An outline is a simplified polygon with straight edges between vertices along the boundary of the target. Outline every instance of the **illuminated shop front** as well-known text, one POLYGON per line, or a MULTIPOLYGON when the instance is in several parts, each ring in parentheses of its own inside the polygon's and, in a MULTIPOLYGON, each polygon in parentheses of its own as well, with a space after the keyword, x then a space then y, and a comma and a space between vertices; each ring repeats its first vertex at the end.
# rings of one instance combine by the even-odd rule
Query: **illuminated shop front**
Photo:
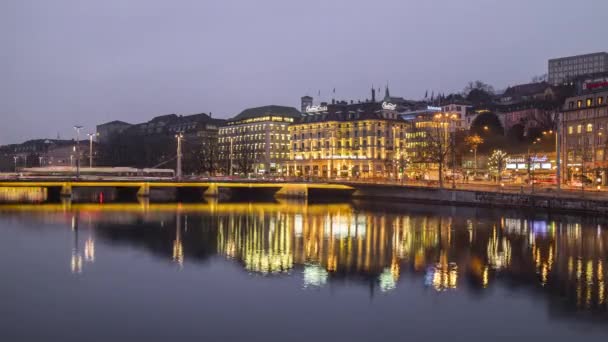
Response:
POLYGON ((538 172, 551 173, 555 173, 556 165, 555 154, 550 155, 544 154, 539 154, 537 155, 519 155, 508 157, 506 160, 506 170, 518 172, 527 172, 529 169, 538 172))

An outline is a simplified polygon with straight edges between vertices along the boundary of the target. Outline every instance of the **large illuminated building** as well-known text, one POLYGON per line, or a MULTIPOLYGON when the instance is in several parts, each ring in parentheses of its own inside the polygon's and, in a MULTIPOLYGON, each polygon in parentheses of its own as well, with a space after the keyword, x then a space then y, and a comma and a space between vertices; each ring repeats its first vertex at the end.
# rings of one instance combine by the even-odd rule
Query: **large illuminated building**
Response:
POLYGON ((235 117, 227 121, 226 125, 219 129, 219 156, 228 170, 229 174, 239 174, 244 175, 252 173, 261 174, 283 174, 286 169, 286 163, 289 158, 289 137, 288 126, 300 117, 300 112, 292 107, 272 105, 246 109, 235 117))
POLYGON ((583 174, 604 185, 608 184, 608 158, 607 154, 608 144, 608 75, 600 78, 589 78, 583 85, 583 89, 578 95, 566 99, 563 109, 560 134, 563 138, 562 145, 564 150, 565 168, 567 179, 583 174))
POLYGON ((404 100, 398 103, 393 103, 387 88, 384 101, 376 102, 375 89, 372 89, 371 100, 355 102, 335 101, 312 106, 312 98, 307 96, 302 98, 303 116, 289 127, 291 148, 287 174, 294 176, 333 178, 337 177, 362 178, 392 177, 396 178, 398 174, 399 162, 405 158, 403 146, 407 123, 400 119, 399 112, 408 103, 404 100))
POLYGON ((438 163, 439 159, 450 160, 450 150, 455 138, 455 134, 460 131, 464 130, 466 126, 464 112, 458 109, 454 106, 455 111, 444 111, 444 109, 451 109, 451 106, 443 107, 423 105, 414 110, 400 113, 401 119, 408 123, 406 126, 404 152, 408 157, 408 170, 409 176, 413 176, 427 174, 432 178, 436 178, 435 171, 438 170, 438 163), (444 155, 440 158, 439 155, 444 155))

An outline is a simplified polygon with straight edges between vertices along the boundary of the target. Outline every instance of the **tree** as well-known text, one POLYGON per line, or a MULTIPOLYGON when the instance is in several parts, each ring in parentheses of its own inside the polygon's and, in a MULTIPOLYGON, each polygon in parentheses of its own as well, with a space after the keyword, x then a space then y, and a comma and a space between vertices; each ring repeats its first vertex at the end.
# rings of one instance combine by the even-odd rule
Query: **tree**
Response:
POLYGON ((548 76, 546 72, 545 74, 537 75, 532 77, 531 82, 536 83, 547 82, 548 78, 548 76))
POLYGON ((497 177, 497 181, 500 181, 502 173, 506 166, 507 153, 501 150, 494 150, 488 160, 488 166, 491 172, 495 173, 497 177))
POLYGON ((240 145, 240 151, 233 151, 233 165, 238 171, 244 175, 246 175, 254 171, 254 167, 256 162, 256 152, 254 148, 252 143, 246 142, 240 145))
POLYGON ((474 152, 474 171, 476 174, 477 170, 477 150, 478 146, 482 144, 485 141, 479 135, 475 134, 474 135, 470 135, 465 137, 465 144, 471 148, 474 152))
POLYGON ((439 187, 443 189, 443 179, 444 169, 446 165, 446 160, 448 153, 453 152, 454 147, 454 139, 451 139, 449 118, 439 117, 433 123, 423 128, 419 128, 419 131, 425 135, 425 144, 418 144, 414 160, 417 163, 436 164, 438 168, 439 187))
POLYGON ((480 90, 492 95, 495 93, 494 88, 490 85, 478 80, 476 81, 471 81, 467 84, 463 90, 463 94, 465 97, 469 95, 471 91, 476 90, 480 90))
POLYGON ((219 148, 217 142, 217 140, 212 137, 206 137, 187 142, 184 147, 184 159, 183 166, 184 172, 189 173, 205 174, 214 175, 219 166, 219 148))

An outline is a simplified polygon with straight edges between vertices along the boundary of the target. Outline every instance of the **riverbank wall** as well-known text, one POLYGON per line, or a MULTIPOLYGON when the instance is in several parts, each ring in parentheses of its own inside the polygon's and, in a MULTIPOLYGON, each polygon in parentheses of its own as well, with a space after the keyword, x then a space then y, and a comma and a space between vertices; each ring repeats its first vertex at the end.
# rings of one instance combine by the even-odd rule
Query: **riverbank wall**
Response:
POLYGON ((447 189, 410 186, 400 186, 376 184, 351 184, 356 189, 352 196, 356 199, 397 201, 423 203, 431 203, 455 205, 464 205, 494 207, 518 208, 589 213, 608 215, 608 199, 587 198, 579 193, 576 197, 561 193, 533 194, 511 192, 447 189))

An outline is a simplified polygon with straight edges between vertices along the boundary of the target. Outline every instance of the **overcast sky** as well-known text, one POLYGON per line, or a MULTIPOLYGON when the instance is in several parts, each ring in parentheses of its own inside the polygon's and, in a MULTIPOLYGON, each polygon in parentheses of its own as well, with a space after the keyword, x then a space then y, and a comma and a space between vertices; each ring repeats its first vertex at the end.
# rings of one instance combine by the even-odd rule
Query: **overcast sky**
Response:
POLYGON ((299 98, 307 94, 327 100, 334 88, 339 99, 366 99, 372 84, 378 87, 389 83, 392 95, 415 99, 423 97, 426 89, 442 92, 460 91, 468 81, 480 79, 500 89, 513 84, 528 82, 532 76, 546 73, 548 58, 608 50, 606 37, 608 8, 607 0, 305 0, 190 0, 92 0, 0 0, 0 144, 19 142, 32 138, 73 137, 73 124, 84 125, 86 132, 94 131, 96 124, 117 119, 133 123, 146 121, 154 116, 171 113, 184 114, 212 112, 214 117, 229 118, 247 107, 275 104, 299 107, 299 98))

